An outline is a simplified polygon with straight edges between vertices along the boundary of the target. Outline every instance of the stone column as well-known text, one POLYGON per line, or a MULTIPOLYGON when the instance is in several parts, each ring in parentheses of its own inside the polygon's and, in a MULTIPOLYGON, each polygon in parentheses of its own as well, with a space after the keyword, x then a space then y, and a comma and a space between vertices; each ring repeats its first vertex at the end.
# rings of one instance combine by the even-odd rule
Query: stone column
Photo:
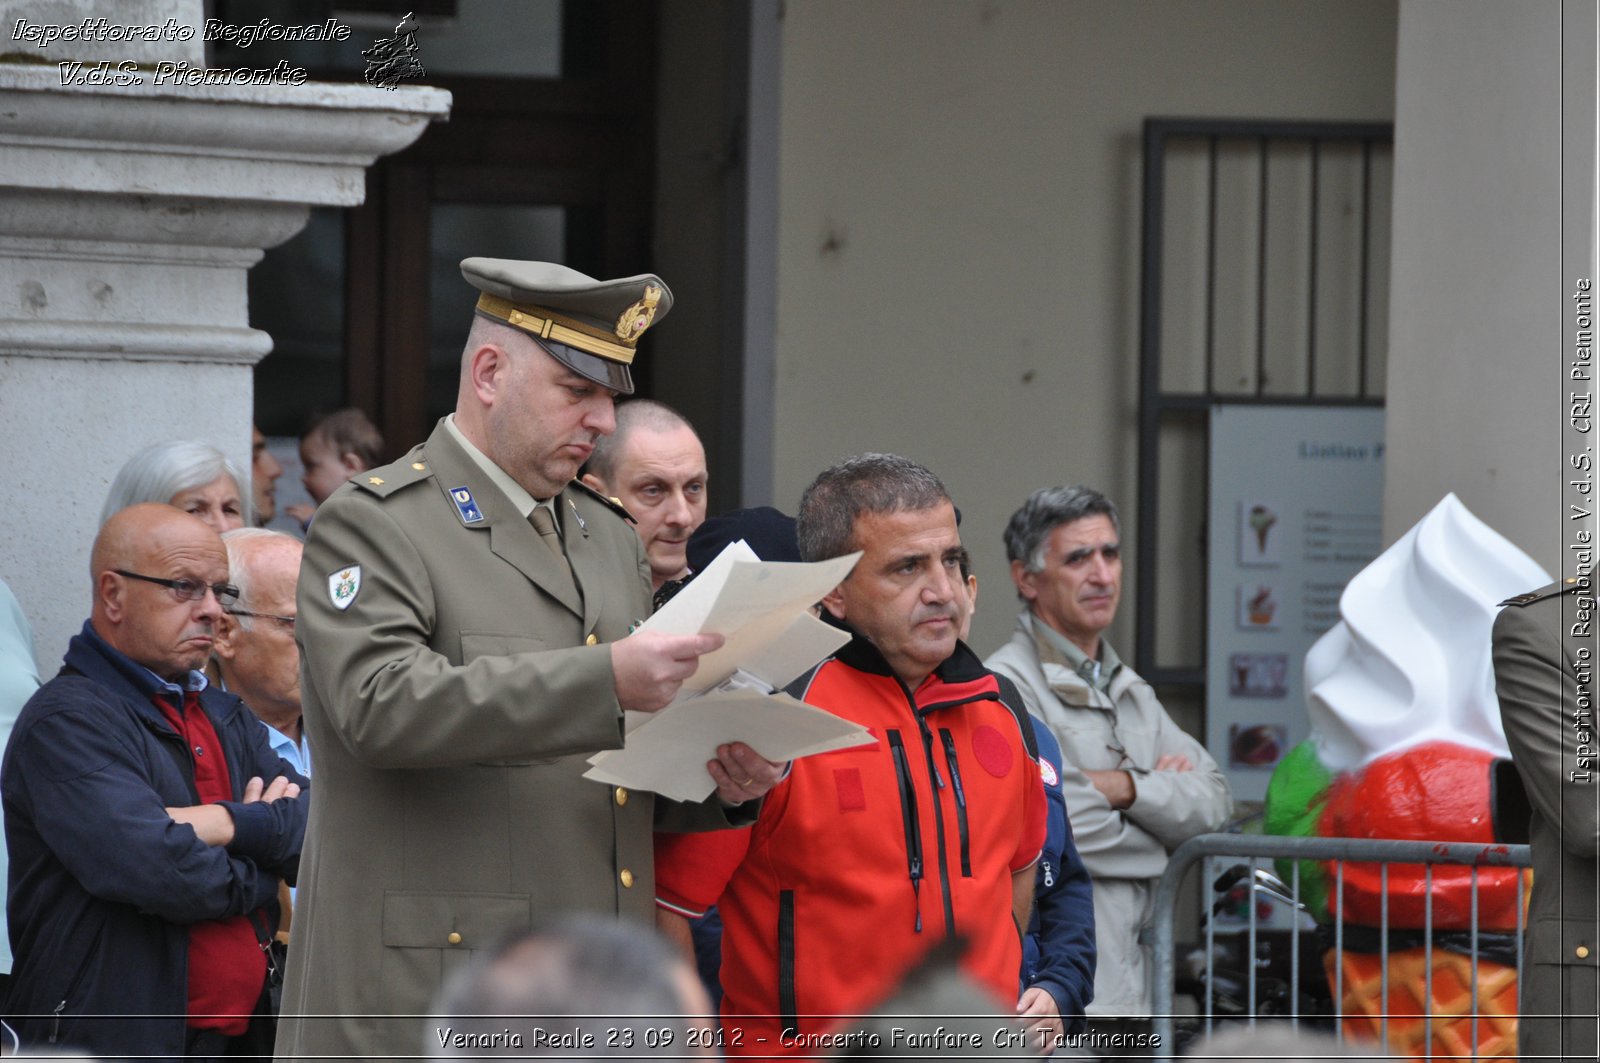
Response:
MULTIPOLYGON (((271 349, 271 337, 248 326, 246 272, 264 252, 300 230, 312 205, 349 206, 362 202, 366 166, 414 141, 430 121, 447 115, 450 95, 440 90, 316 84, 216 85, 157 84, 159 62, 202 62, 197 33, 188 39, 138 43, 17 40, 17 22, 71 26, 108 13, 107 5, 56 1, 0 4, 0 52, 30 61, 0 63, 0 499, 0 569, 33 623, 42 674, 52 674, 70 636, 86 617, 90 603, 87 558, 109 482, 128 455, 151 442, 180 437, 206 441, 223 449, 248 475, 253 365, 271 349), (108 85, 58 63, 110 61, 108 85)), ((201 0, 151 0, 109 6, 115 24, 200 26, 201 0)))

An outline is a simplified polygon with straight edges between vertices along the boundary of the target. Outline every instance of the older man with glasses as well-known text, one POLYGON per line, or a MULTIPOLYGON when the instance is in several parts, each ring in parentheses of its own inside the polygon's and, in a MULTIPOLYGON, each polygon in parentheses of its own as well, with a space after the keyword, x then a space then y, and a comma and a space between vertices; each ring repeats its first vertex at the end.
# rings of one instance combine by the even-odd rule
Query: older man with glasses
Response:
POLYGON ((246 1032, 268 981, 265 944, 276 929, 279 879, 295 877, 306 820, 308 780, 271 752, 265 730, 237 698, 209 686, 201 669, 215 647, 223 611, 237 602, 222 541, 207 524, 166 504, 142 504, 120 511, 103 525, 92 550, 92 616, 70 643, 62 670, 29 700, 15 726, 0 771, 11 872, 8 914, 16 960, 6 1018, 26 1048, 74 1049, 98 1055, 211 1058, 229 1055, 246 1032))
POLYGON ((310 753, 303 734, 298 649, 295 639, 296 592, 304 544, 292 536, 265 528, 236 529, 223 534, 231 576, 239 591, 237 602, 226 606, 220 619, 214 653, 223 686, 242 700, 267 728, 272 750, 303 775, 310 777, 310 753))

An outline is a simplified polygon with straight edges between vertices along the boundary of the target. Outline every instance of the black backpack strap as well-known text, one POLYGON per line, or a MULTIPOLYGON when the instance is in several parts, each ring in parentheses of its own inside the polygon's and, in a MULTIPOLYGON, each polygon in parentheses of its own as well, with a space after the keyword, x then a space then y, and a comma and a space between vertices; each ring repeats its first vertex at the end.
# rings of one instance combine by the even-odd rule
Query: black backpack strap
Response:
POLYGON ((1011 712, 1016 719, 1023 738, 1025 747, 1031 758, 1036 761, 1040 758, 1037 741, 1031 717, 1026 708, 1026 704, 1014 682, 1007 676, 991 672, 997 682, 1001 701, 1011 712))

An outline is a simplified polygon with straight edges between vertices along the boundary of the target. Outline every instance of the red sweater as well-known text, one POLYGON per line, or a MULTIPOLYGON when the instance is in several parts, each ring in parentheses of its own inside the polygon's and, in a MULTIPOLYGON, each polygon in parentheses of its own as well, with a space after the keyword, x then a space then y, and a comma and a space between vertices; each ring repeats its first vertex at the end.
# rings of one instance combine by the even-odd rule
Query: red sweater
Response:
MULTIPOLYGON (((267 961, 249 917, 235 916, 226 919, 202 921, 190 925, 188 951, 188 1026, 216 1030, 228 1037, 244 1034, 265 982, 267 961)), ((194 784, 199 804, 206 804, 234 800, 230 775, 222 745, 195 692, 185 695, 183 713, 161 696, 153 700, 190 750, 194 784)))

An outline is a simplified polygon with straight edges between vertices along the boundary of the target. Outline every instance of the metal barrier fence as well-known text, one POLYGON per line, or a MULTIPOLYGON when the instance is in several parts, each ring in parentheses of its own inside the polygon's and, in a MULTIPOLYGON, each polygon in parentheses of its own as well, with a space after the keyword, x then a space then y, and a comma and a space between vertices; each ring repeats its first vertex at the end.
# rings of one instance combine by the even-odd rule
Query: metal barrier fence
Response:
MULTIPOLYGON (((1291 910, 1288 1013, 1278 1017, 1297 1027, 1314 1017, 1301 1014, 1302 860, 1332 862, 1329 896, 1346 898, 1346 865, 1379 865, 1380 924, 1376 933, 1380 981, 1377 1013, 1367 1013, 1378 1025, 1379 1043, 1392 1052, 1390 1016, 1389 962, 1392 937, 1401 932, 1389 925, 1389 868, 1394 865, 1423 865, 1421 946, 1424 977, 1420 1056, 1433 1059, 1434 1019, 1469 1019, 1470 1035, 1459 1052, 1443 1053, 1438 1058, 1478 1058, 1480 1019, 1480 948, 1479 905, 1481 868, 1530 868, 1529 846, 1468 843, 1228 834, 1207 834, 1190 839, 1174 851, 1156 890, 1152 930, 1154 1031, 1164 1052, 1176 1057, 1173 1008, 1178 973, 1174 928, 1179 887, 1192 866, 1203 859, 1202 887, 1216 880, 1219 861, 1248 862, 1249 910, 1246 926, 1235 933, 1246 935, 1247 1000, 1241 1019, 1254 1023, 1260 1016, 1257 978, 1258 928, 1256 882, 1261 864, 1278 859, 1295 860, 1286 887, 1291 910), (1465 935, 1469 959, 1470 1011, 1436 1015, 1432 1009, 1435 948, 1435 889, 1434 868, 1439 865, 1469 868, 1470 926, 1465 935)), ((1345 969, 1347 932, 1371 938, 1371 931, 1345 920, 1346 903, 1340 902, 1337 916, 1319 931, 1333 952, 1331 991, 1332 1015, 1315 1017, 1333 1023, 1338 1038, 1345 1039, 1345 969)), ((1200 1021, 1208 1034, 1216 1021, 1213 1000, 1218 978, 1215 962, 1218 931, 1208 909, 1204 931, 1205 966, 1200 1021)), ((1527 875, 1516 873, 1514 966, 1520 984, 1522 948, 1525 929, 1527 875)))

